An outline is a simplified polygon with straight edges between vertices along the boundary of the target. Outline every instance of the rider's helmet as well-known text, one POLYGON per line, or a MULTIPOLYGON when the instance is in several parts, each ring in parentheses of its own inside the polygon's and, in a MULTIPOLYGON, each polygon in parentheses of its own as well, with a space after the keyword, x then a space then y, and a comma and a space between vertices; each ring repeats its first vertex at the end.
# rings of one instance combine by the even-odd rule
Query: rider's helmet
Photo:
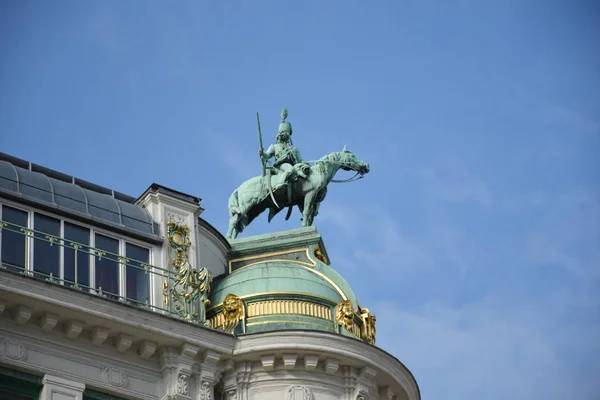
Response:
POLYGON ((286 120, 288 115, 288 113, 287 109, 283 109, 281 113, 281 122, 279 126, 279 132, 278 130, 279 135, 285 134, 289 137, 291 137, 292 133, 293 133, 291 124, 286 120))

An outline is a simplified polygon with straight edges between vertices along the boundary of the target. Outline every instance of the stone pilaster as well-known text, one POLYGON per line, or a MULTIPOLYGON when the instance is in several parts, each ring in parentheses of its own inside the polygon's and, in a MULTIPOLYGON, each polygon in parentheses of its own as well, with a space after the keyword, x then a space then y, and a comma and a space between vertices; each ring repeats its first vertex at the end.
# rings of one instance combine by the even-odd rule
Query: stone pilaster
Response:
POLYGON ((375 392, 377 371, 375 369, 368 367, 363 367, 359 372, 356 381, 356 391, 354 397, 357 400, 370 400, 375 397, 371 394, 375 392))
POLYGON ((40 400, 82 400, 85 387, 85 384, 54 376, 50 375, 45 375, 42 380, 43 386, 40 396, 40 400))
POLYGON ((221 357, 220 353, 210 350, 206 350, 202 356, 200 361, 195 364, 193 368, 193 373, 195 384, 195 389, 196 395, 192 398, 200 400, 214 400, 214 387, 218 382, 221 376, 221 372, 218 367, 218 363, 221 357))
POLYGON ((162 350, 160 355, 162 376, 161 399, 178 400, 191 400, 190 379, 195 357, 200 348, 186 343, 179 349, 169 347, 162 350))

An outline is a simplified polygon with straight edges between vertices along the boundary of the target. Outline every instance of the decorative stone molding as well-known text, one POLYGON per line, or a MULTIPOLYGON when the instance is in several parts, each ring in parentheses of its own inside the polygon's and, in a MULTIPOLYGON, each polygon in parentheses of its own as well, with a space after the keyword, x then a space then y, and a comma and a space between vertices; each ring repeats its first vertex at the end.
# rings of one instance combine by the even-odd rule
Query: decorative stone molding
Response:
POLYGON ((91 332, 91 339, 92 343, 96 346, 100 346, 105 342, 108 337, 109 333, 109 330, 103 327, 97 327, 93 328, 91 332))
POLYGON ((196 363, 193 367, 193 374, 196 385, 196 389, 198 393, 197 397, 201 400, 212 400, 214 396, 214 386, 218 381, 220 379, 221 373, 218 368, 218 363, 222 354, 211 350, 206 350, 202 356, 200 363, 196 363))
POLYGON ((264 355, 260 356, 261 361, 264 371, 269 372, 274 370, 275 359, 275 355, 264 355))
POLYGON ((325 362, 325 373, 331 375, 335 374, 338 370, 340 365, 339 366, 339 361, 332 359, 326 359, 325 362))
POLYGON ((360 391, 359 392, 356 397, 356 400, 370 400, 370 396, 369 396, 368 392, 360 391))
POLYGON ((122 333, 117 335, 115 339, 115 346, 119 352, 123 353, 125 352, 129 349, 133 342, 133 340, 132 336, 125 334, 122 333))
POLYGON ((22 305, 18 305, 15 309, 13 317, 14 322, 19 325, 23 325, 28 322, 31 317, 33 310, 30 308, 26 306, 22 305))
POLYGON ((282 359, 283 359, 284 367, 285 370, 292 370, 295 368, 297 359, 297 354, 283 354, 282 359))
POLYGON ((308 387, 299 385, 296 385, 289 388, 285 392, 285 400, 313 400, 314 398, 312 393, 308 387))
POLYGON ((49 312, 45 312, 40 318, 40 327, 43 331, 48 332, 55 328, 60 318, 60 316, 49 312))
POLYGON ((115 352, 95 351, 90 342, 86 343, 73 343, 60 335, 49 335, 31 324, 21 329, 24 333, 8 332, 5 337, 0 337, 0 362, 6 366, 29 371, 36 371, 40 374, 44 372, 53 376, 68 377, 74 381, 84 383, 100 390, 114 390, 128 398, 135 398, 147 400, 157 400, 157 382, 161 382, 159 374, 140 362, 134 364, 130 363, 126 364, 121 363, 122 357, 115 352), (126 382, 124 386, 120 386, 123 377, 118 371, 125 375, 126 382), (8 354, 5 349, 7 340, 10 344, 8 354), (108 372, 108 367, 117 368, 108 372), (19 342, 19 346, 14 345, 19 342))
POLYGON ((224 363, 223 367, 224 375, 223 390, 227 400, 232 399, 237 399, 237 377, 235 371, 235 364, 233 360, 229 360, 224 363))
POLYGON ((101 376, 102 375, 104 381, 112 386, 119 388, 125 387, 127 385, 128 381, 126 374, 120 369, 115 367, 107 367, 102 370, 101 376))
POLYGON ((166 208, 166 219, 167 221, 171 221, 176 224, 179 225, 185 225, 187 222, 188 216, 174 211, 168 210, 166 208))
POLYGON ((160 358, 162 373, 162 388, 163 392, 161 398, 168 396, 175 399, 186 399, 190 398, 189 388, 192 371, 194 364, 194 360, 199 350, 199 347, 185 342, 179 349, 170 347, 161 349, 160 358))
POLYGON ((157 348, 157 343, 151 341, 145 340, 140 343, 140 344, 138 348, 138 354, 144 359, 149 359, 155 352, 157 348))
POLYGON ((12 360, 24 360, 27 355, 27 351, 25 347, 17 340, 5 339, 2 343, 2 352, 7 357, 12 360))
POLYGON ((202 381, 199 386, 199 396, 200 400, 212 400, 214 392, 213 391, 213 384, 210 382, 206 381, 202 381))
POLYGON ((69 320, 65 325, 65 332, 66 336, 70 339, 74 339, 76 338, 80 335, 83 330, 84 323, 81 321, 73 320, 69 320))
POLYGON ((380 400, 396 400, 397 398, 395 394, 389 386, 384 386, 386 387, 381 387, 379 390, 379 396, 380 400))
POLYGON ((188 387, 189 375, 185 374, 184 372, 180 372, 177 379, 177 394, 183 395, 184 396, 188 396, 188 387))
POLYGON ((379 372, 370 367, 366 366, 359 371, 355 381, 356 389, 356 395, 357 399, 366 400, 370 400, 372 396, 371 397, 371 393, 374 392, 377 385, 376 378, 379 372))
POLYGON ((307 355, 305 356, 304 357, 304 361, 305 369, 310 372, 314 371, 316 368, 318 364, 319 358, 319 356, 315 355, 307 355))

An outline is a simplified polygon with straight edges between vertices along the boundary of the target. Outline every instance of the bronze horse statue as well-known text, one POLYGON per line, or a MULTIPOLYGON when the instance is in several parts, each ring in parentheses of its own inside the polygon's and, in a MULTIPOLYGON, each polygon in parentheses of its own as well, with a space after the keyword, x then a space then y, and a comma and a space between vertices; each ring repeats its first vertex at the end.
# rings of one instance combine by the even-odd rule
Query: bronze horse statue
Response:
POLYGON ((350 151, 345 148, 340 152, 334 152, 321 158, 310 167, 310 171, 306 179, 300 178, 290 183, 292 187, 292 197, 290 201, 286 187, 281 180, 280 174, 253 177, 240 185, 231 195, 228 202, 229 214, 229 227, 226 235, 227 239, 234 239, 258 216, 267 209, 269 209, 269 221, 285 207, 291 207, 286 218, 288 220, 292 206, 298 206, 302 214, 302 226, 310 226, 318 212, 319 205, 325 198, 328 186, 339 169, 356 172, 362 176, 370 171, 369 165, 359 159, 350 151), (269 187, 276 188, 273 192, 269 194, 269 187), (270 184, 265 181, 270 178, 270 184))

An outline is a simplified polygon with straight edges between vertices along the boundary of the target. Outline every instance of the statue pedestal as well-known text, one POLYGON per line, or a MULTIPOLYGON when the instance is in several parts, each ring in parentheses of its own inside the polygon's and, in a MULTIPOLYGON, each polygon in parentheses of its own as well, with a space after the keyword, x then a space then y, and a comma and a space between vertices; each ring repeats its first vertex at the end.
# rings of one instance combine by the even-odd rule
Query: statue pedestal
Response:
POLYGON ((360 338, 360 322, 356 298, 353 291, 343 277, 329 265, 329 259, 322 238, 313 226, 231 240, 231 249, 228 265, 228 274, 220 279, 216 278, 211 294, 211 301, 213 305, 207 312, 212 327, 219 328, 235 326, 232 332, 245 333, 295 329, 303 329, 327 331, 360 338), (339 323, 336 314, 340 304, 350 301, 354 309, 353 321, 348 330, 345 325, 339 323))

